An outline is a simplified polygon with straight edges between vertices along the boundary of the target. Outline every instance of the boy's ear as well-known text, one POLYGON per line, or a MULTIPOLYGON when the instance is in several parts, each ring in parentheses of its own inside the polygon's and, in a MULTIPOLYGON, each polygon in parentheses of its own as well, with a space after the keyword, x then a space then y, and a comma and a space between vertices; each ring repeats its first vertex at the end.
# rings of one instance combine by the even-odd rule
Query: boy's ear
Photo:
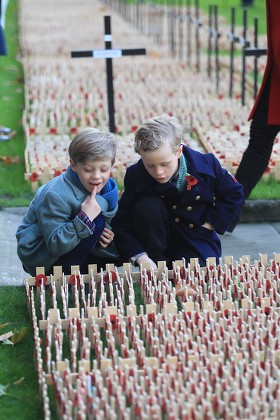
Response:
POLYGON ((177 157, 180 158, 183 152, 183 145, 180 145, 177 151, 177 157))
POLYGON ((76 172, 76 167, 72 159, 70 159, 70 166, 73 171, 76 172))

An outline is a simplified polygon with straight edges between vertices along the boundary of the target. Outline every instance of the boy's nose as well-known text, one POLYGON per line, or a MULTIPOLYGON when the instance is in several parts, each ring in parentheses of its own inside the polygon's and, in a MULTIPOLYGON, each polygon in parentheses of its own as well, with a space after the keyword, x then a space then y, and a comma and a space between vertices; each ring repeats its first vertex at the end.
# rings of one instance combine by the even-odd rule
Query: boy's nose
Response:
POLYGON ((157 175, 161 175, 163 172, 162 168, 159 167, 155 169, 156 176, 157 175))
POLYGON ((98 172, 95 172, 92 176, 93 179, 97 179, 97 180, 101 178, 101 172, 97 171, 98 172))

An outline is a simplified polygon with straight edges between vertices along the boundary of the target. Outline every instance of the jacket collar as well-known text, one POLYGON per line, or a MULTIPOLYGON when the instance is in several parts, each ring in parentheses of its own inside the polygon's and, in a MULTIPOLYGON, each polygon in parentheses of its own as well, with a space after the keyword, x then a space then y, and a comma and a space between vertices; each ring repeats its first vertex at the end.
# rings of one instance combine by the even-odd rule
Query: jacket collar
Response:
POLYGON ((79 179, 74 176, 73 177, 72 171, 70 165, 69 165, 66 172, 64 174, 64 178, 65 180, 71 187, 72 188, 75 195, 78 200, 89 195, 89 193, 80 182, 79 179))
MULTIPOLYGON (((198 179, 198 181, 202 181, 204 177, 203 175, 209 175, 215 178, 215 174, 207 159, 206 160, 205 155, 188 147, 183 144, 183 153, 186 158, 187 162, 187 167, 188 173, 198 179)), ((166 189, 167 185, 169 188, 173 188, 177 189, 175 185, 169 182, 166 184, 160 184, 153 179, 149 174, 145 168, 141 158, 135 165, 138 171, 140 171, 141 176, 138 177, 137 180, 136 190, 139 192, 146 188, 153 185, 159 191, 166 189)))
POLYGON ((204 175, 208 175, 214 177, 215 177, 215 173, 212 167, 209 163, 209 159, 206 159, 206 154, 193 150, 186 146, 183 146, 183 152, 187 160, 188 164, 188 173, 198 178, 198 180, 202 180, 203 176, 204 175))

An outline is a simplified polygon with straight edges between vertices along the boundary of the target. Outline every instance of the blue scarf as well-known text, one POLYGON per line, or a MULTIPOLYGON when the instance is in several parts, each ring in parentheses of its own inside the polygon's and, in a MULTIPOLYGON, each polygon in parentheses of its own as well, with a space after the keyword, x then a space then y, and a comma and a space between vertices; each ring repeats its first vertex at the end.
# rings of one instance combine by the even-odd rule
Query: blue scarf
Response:
POLYGON ((103 188, 100 193, 104 199, 108 202, 108 211, 110 211, 114 209, 117 205, 118 201, 118 187, 114 179, 110 178, 109 177, 107 182, 103 188))
POLYGON ((181 193, 186 185, 186 180, 187 166, 187 162, 185 157, 183 154, 180 156, 180 160, 178 178, 176 184, 177 188, 181 193))

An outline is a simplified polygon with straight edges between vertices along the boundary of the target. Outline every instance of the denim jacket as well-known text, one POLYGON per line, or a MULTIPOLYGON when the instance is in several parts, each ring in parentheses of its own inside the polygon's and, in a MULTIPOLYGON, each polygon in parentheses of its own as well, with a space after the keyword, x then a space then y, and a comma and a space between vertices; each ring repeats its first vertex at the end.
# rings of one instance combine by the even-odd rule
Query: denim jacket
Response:
MULTIPOLYGON (((82 204, 89 192, 71 174, 70 165, 66 172, 56 177, 46 184, 39 188, 16 232, 16 237, 18 242, 17 251, 19 257, 22 262, 25 271, 30 273, 34 272, 34 267, 39 267, 43 266, 48 270, 60 256, 70 251, 77 246, 81 239, 85 238, 92 234, 90 228, 78 216, 82 204)), ((108 212, 108 203, 100 194, 96 194, 96 199, 100 207, 106 223, 109 224, 117 210, 117 206, 112 210, 108 212)), ((118 187, 113 180, 116 189, 118 187)))

